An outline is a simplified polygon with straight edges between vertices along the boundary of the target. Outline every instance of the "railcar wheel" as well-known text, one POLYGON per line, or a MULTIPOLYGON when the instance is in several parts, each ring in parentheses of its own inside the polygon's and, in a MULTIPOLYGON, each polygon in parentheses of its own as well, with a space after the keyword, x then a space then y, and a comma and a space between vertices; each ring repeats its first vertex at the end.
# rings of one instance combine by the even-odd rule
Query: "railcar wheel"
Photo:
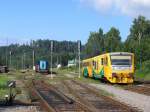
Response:
POLYGON ((96 79, 94 75, 95 74, 92 74, 92 78, 95 79, 96 79))
POLYGON ((102 78, 101 79, 102 84, 103 83, 107 83, 107 79, 104 77, 102 78))

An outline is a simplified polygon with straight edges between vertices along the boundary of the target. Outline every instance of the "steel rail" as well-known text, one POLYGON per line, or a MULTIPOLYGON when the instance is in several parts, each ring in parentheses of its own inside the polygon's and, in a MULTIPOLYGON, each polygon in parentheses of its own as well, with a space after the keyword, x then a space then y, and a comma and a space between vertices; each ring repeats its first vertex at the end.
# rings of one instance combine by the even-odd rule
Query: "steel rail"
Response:
MULTIPOLYGON (((100 98, 104 99, 106 102, 112 102, 112 104, 117 105, 118 107, 122 106, 121 107, 120 109, 124 110, 128 112, 134 112, 138 110, 134 108, 128 106, 123 103, 117 101, 110 97, 105 96, 100 94, 100 91, 99 91, 95 88, 88 85, 88 86, 79 81, 71 80, 73 86, 73 83, 75 86, 75 84, 80 86, 80 87, 84 88, 89 91, 89 94, 92 93, 100 98)), ((73 91, 73 94, 76 94, 74 95, 80 98, 80 101, 84 101, 84 98, 80 97, 79 96, 77 93, 77 91, 76 91, 72 88, 68 86, 70 84, 67 83, 66 85, 65 83, 66 87, 67 85, 70 90, 71 91, 73 91)), ((86 101, 85 103, 87 103, 89 105, 90 102, 86 101)), ((98 111, 97 108, 93 111, 98 111)), ((93 110, 95 108, 94 106, 93 110)))
POLYGON ((68 111, 67 112, 71 111, 80 112, 93 112, 95 111, 90 111, 87 109, 86 109, 85 105, 82 104, 66 96, 61 92, 56 89, 53 85, 50 85, 42 81, 41 83, 41 81, 39 82, 33 81, 34 88, 33 88, 35 93, 39 98, 42 106, 45 107, 48 112, 61 112, 66 111, 64 112, 68 111), (52 101, 52 98, 50 102, 49 100, 44 98, 48 98, 50 97, 49 95, 51 95, 53 96, 50 96, 54 98, 52 101), (56 101, 53 102, 53 100, 55 100, 55 97, 56 97, 56 101), (53 92, 50 94, 49 91, 53 92), (52 95, 56 95, 57 96, 54 96, 52 95), (60 98, 60 100, 57 99, 60 98), (61 108, 58 107, 61 106, 61 108), (43 94, 44 93, 46 94, 43 94))
POLYGON ((99 110, 97 109, 90 103, 86 100, 81 97, 74 89, 69 86, 68 85, 70 84, 65 81, 63 81, 63 84, 68 88, 69 92, 73 94, 81 101, 82 101, 82 102, 86 107, 86 109, 87 107, 89 111, 90 110, 92 112, 99 112, 99 110))
POLYGON ((100 91, 98 90, 94 87, 91 87, 89 84, 88 86, 79 81, 72 80, 72 82, 73 82, 87 89, 94 94, 96 94, 96 95, 104 98, 105 99, 109 101, 113 101, 115 105, 116 104, 120 106, 121 106, 128 111, 133 112, 131 111, 135 112, 136 110, 137 109, 132 109, 134 108, 128 106, 121 102, 119 102, 114 99, 110 97, 107 97, 103 95, 100 95, 100 91))

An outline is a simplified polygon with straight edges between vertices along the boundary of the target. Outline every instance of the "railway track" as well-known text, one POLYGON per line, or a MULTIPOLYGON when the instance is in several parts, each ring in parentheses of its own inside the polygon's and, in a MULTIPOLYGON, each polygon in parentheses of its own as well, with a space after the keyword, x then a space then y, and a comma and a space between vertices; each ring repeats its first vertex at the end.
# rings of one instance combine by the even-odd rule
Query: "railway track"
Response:
POLYGON ((82 83, 77 81, 72 80, 70 81, 63 81, 63 83, 68 89, 70 93, 74 95, 74 96, 78 98, 79 101, 85 104, 89 107, 95 112, 136 112, 138 111, 134 108, 128 106, 122 103, 116 101, 111 98, 104 96, 99 94, 100 91, 97 90, 92 88, 92 87, 86 85, 82 83))
MULTIPOLYGON (((126 90, 134 92, 141 94, 143 94, 149 96, 150 96, 150 81, 146 81, 138 79, 136 79, 133 84, 129 84, 128 86, 128 84, 126 85, 112 84, 108 82, 105 84, 111 85, 109 86, 114 86, 112 85, 120 87, 126 90)), ((73 74, 72 72, 71 74, 73 74)))
POLYGON ((34 93, 39 97, 41 104, 41 106, 49 112, 95 112, 91 110, 88 110, 88 108, 86 108, 86 105, 82 104, 81 103, 71 99, 68 97, 64 95, 64 94, 57 90, 56 89, 54 86, 44 83, 46 82, 38 81, 33 81, 34 89, 34 93))
POLYGON ((127 90, 141 94, 143 94, 149 96, 150 96, 150 84, 142 84, 136 85, 138 84, 133 84, 131 85, 127 85, 123 87, 126 91, 127 90))

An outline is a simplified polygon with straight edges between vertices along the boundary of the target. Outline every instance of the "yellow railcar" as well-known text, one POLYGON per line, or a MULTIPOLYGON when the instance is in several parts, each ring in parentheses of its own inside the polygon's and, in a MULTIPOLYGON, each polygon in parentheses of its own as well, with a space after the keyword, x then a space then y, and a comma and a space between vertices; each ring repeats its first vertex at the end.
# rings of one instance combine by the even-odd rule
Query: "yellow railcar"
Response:
POLYGON ((87 77, 98 78, 106 81, 106 80, 110 82, 111 83, 133 83, 134 79, 134 55, 133 53, 123 52, 111 52, 113 53, 108 53, 97 56, 92 58, 86 59, 82 61, 82 72, 83 76, 87 77))

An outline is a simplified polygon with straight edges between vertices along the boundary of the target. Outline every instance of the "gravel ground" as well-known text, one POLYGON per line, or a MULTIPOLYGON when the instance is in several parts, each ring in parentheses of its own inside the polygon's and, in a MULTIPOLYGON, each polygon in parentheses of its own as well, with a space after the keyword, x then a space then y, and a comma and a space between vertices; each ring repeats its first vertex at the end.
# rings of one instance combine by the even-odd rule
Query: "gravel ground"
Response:
POLYGON ((70 78, 74 78, 75 76, 69 74, 65 74, 66 77, 70 78))
POLYGON ((34 106, 12 106, 8 107, 0 107, 0 112, 40 112, 38 108, 34 106))
POLYGON ((135 107, 141 110, 142 111, 146 112, 150 112, 150 96, 148 96, 136 93, 126 90, 121 89, 113 86, 102 84, 89 84, 92 86, 96 87, 98 89, 102 89, 108 91, 110 93, 114 94, 115 99, 119 100, 119 101, 127 104, 133 107, 135 107))

